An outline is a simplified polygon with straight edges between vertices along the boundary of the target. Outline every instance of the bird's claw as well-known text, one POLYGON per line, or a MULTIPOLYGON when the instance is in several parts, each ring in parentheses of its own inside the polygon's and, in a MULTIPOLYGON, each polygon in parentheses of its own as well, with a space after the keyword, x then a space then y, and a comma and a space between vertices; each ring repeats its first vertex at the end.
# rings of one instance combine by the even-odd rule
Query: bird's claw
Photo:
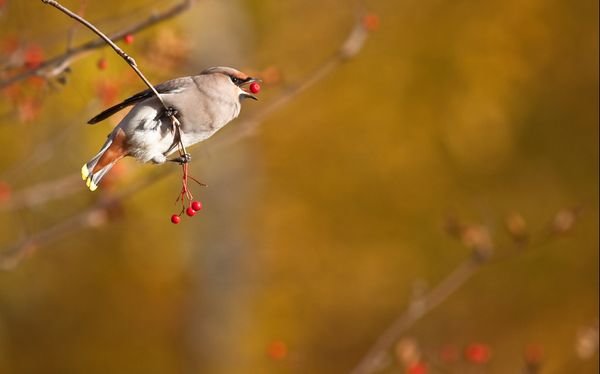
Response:
POLYGON ((169 161, 174 162, 181 164, 186 164, 190 162, 191 160, 191 155, 187 153, 174 158, 169 160, 169 161))
POLYGON ((165 111, 165 115, 170 118, 177 116, 178 112, 174 107, 167 107, 165 111))

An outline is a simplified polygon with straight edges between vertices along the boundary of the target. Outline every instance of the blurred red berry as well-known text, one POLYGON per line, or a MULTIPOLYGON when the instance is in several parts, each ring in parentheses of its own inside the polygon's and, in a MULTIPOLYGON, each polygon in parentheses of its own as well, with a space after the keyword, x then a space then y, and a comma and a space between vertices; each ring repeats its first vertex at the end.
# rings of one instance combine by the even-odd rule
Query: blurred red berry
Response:
POLYGON ((123 39, 126 44, 132 44, 134 40, 134 36, 132 34, 128 34, 124 36, 124 39, 123 39))
POLYGON ((3 181, 0 181, 0 203, 6 202, 6 201, 10 200, 11 194, 12 194, 12 190, 9 184, 3 181))
POLYGON ((475 364, 485 364, 490 360, 491 356, 491 350, 489 346, 485 344, 481 343, 474 343, 467 346, 465 353, 467 360, 475 364))
POLYGON ((200 211, 202 209, 202 205, 201 202, 197 201, 193 201, 191 204, 191 208, 195 211, 200 211))
POLYGON ((426 374, 428 373, 427 366, 424 362, 418 362, 408 367, 406 371, 407 374, 426 374))
POLYGON ((267 349, 267 353, 270 358, 274 360, 281 360, 285 358, 287 356, 288 352, 287 345, 282 341, 277 340, 270 343, 267 349))
POLYGON ((115 82, 111 81, 101 81, 97 83, 97 94, 101 101, 104 106, 112 105, 117 99, 119 92, 119 88, 115 82))
POLYGON ((171 217, 171 222, 174 224, 179 224, 181 220, 181 217, 179 215, 173 214, 171 217))
POLYGON ((188 216, 193 217, 196 213, 196 212, 192 207, 188 207, 185 212, 188 216))
POLYGON ((378 30, 380 25, 380 21, 379 16, 373 13, 369 13, 365 15, 364 15, 362 19, 362 23, 364 28, 368 31, 374 31, 378 30))
POLYGON ((106 59, 104 58, 100 58, 97 63, 97 65, 98 69, 103 70, 104 70, 108 67, 108 63, 106 59))
POLYGON ((30 69, 34 69, 38 67, 42 64, 44 58, 44 54, 42 48, 36 44, 32 44, 25 50, 24 63, 26 67, 30 69))
POLYGON ((260 92, 261 88, 261 86, 256 82, 254 82, 250 84, 249 89, 252 92, 250 93, 256 94, 260 92))

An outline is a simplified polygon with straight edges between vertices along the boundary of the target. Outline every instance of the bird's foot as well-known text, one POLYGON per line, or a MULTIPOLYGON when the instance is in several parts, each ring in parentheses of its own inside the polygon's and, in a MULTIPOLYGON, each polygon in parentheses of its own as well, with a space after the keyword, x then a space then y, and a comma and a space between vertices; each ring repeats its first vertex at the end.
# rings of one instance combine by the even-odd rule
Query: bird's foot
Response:
POLYGON ((164 112, 165 116, 169 117, 169 118, 177 116, 178 112, 174 107, 167 107, 164 112))
POLYGON ((178 157, 171 159, 168 160, 171 162, 175 162, 181 164, 186 164, 190 162, 191 160, 191 155, 187 153, 186 154, 178 156, 178 157))

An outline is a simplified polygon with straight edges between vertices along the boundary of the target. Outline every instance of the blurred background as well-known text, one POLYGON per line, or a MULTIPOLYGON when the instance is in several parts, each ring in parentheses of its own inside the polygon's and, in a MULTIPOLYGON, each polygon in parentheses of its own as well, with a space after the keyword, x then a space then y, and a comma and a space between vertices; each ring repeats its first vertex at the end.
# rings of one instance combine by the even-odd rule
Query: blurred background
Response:
MULTIPOLYGON (((96 37, 42 1, 0 0, 0 262, 5 271, 0 272, 0 373, 349 373, 388 326, 464 262, 485 250, 486 262, 439 305, 396 337, 372 372, 396 373, 598 373, 598 2, 594 0, 414 1, 198 0, 178 15, 134 33, 119 42, 154 83, 200 71, 212 65, 230 65, 264 78, 259 102, 245 102, 240 118, 208 141, 192 148, 192 174, 209 187, 194 186, 193 193, 205 206, 198 215, 173 226, 168 219, 181 208, 174 203, 182 184, 177 165, 153 166, 125 159, 95 194, 88 192, 78 176, 81 165, 96 153, 119 118, 88 127, 87 120, 105 108, 145 88, 128 66, 108 48, 94 49, 44 70, 45 62, 96 37), (353 57, 341 62, 335 53, 357 26, 367 39, 353 57), (298 94, 293 87, 317 78, 314 84, 298 94), (30 70, 39 74, 1 85, 30 70), (250 133, 241 131, 244 123, 257 124, 250 133), (283 94, 290 100, 277 104, 283 94)), ((110 35, 183 2, 150 0, 117 1, 64 0, 62 4, 82 14, 110 35)))

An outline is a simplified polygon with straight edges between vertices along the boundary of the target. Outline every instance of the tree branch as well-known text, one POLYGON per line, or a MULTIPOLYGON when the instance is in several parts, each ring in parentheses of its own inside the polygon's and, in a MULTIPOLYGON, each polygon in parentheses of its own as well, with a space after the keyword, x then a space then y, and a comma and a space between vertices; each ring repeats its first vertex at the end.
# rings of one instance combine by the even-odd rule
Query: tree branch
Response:
POLYGON ((384 357, 387 352, 400 337, 406 331, 416 322, 429 312, 438 306, 459 289, 476 273, 485 262, 480 260, 476 256, 472 256, 462 262, 428 293, 420 298, 411 303, 409 307, 397 317, 389 327, 381 334, 356 367, 351 372, 351 374, 369 374, 377 371, 380 367, 384 357))
MULTIPOLYGON (((60 74, 76 60, 83 57, 93 50, 105 47, 106 45, 105 40, 95 39, 70 49, 64 53, 51 59, 42 62, 38 67, 30 69, 1 81, 0 82, 0 89, 4 88, 10 85, 34 76, 54 77, 60 74)), ((156 24, 174 17, 189 9, 196 0, 185 0, 162 12, 151 15, 149 18, 113 34, 109 36, 109 40, 116 41, 122 40, 126 35, 137 33, 156 24)), ((47 3, 49 1, 41 0, 47 3)))
MULTIPOLYGON (((468 226, 452 221, 449 229, 450 233, 471 249, 471 256, 464 260, 428 292, 414 299, 376 340, 370 348, 350 374, 369 374, 374 373, 382 369, 382 364, 386 362, 385 357, 394 344, 401 338, 403 334, 422 318, 440 305, 461 288, 486 264, 492 259, 493 247, 492 239, 488 235, 488 230, 483 226, 468 226)), ((528 235, 524 226, 520 227, 512 226, 507 216, 506 229, 512 240, 513 246, 521 251, 494 257, 495 263, 501 260, 505 260, 516 253, 523 253, 522 250, 535 248, 546 244, 551 240, 556 239, 568 232, 572 229, 580 213, 580 208, 566 208, 559 210, 545 228, 541 230, 536 238, 535 242, 523 241, 528 235)))
POLYGON ((155 95, 159 100, 165 109, 168 109, 162 98, 154 87, 144 75, 138 67, 134 58, 130 56, 119 47, 107 36, 91 23, 62 5, 57 0, 40 0, 44 3, 52 6, 56 8, 85 26, 100 37, 105 42, 121 57, 125 60, 128 64, 155 95))

